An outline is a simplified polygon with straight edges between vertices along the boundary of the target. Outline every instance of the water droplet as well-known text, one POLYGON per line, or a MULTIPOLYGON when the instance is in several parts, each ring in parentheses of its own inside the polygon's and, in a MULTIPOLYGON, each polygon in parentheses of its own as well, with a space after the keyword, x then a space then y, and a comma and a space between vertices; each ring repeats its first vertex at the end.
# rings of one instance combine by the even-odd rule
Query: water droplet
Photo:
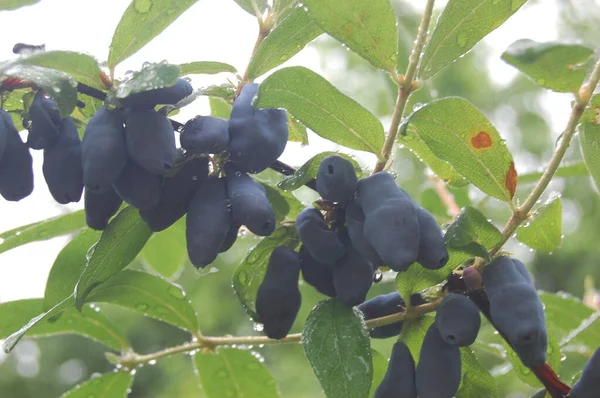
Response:
POLYGON ((54 92, 59 93, 61 92, 61 88, 57 86, 53 86, 52 89, 54 92))
POLYGON ((170 295, 178 299, 184 299, 185 297, 185 293, 177 286, 173 285, 169 287, 168 292, 170 295))
POLYGON ((148 365, 152 366, 156 364, 158 362, 155 360, 150 360, 148 363, 148 365))
POLYGON ((134 7, 136 11, 143 14, 149 12, 152 6, 152 4, 151 0, 135 0, 134 3, 134 7))
POLYGON ((243 271, 238 274, 238 279, 241 284, 244 285, 247 283, 248 279, 246 272, 243 272, 243 271))
POLYGON ((145 311, 147 310, 149 306, 146 304, 142 303, 135 305, 135 309, 139 311, 145 311))
POLYGON ((255 322, 253 325, 253 329, 258 332, 262 332, 264 329, 264 325, 261 323, 255 322))

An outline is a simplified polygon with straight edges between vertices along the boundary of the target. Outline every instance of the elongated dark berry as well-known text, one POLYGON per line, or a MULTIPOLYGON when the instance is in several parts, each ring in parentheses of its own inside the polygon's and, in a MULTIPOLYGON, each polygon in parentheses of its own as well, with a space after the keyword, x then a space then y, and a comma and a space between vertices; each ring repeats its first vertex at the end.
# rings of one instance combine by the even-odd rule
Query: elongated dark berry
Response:
POLYGON ((599 393, 600 379, 600 348, 598 348, 592 355, 584 367, 583 372, 580 378, 573 386, 570 392, 570 398, 597 398, 599 393))
POLYGON ((155 174, 165 174, 174 166, 176 154, 176 147, 173 127, 166 116, 151 109, 147 110, 132 110, 126 113, 126 144, 128 155, 141 166, 155 174))
POLYGON ((211 116, 199 116, 188 121, 183 128, 180 137, 181 147, 190 153, 207 154, 217 154, 226 150, 229 143, 229 134, 228 129, 229 125, 227 120, 211 116))
POLYGON ((229 125, 229 132, 230 142, 228 148, 230 155, 229 159, 242 171, 257 173, 265 169, 283 153, 288 139, 288 132, 287 115, 284 109, 255 109, 251 103, 258 91, 258 84, 250 83, 243 87, 240 94, 233 105, 229 125))
POLYGON ((396 271, 405 271, 417 259, 419 246, 419 226, 415 204, 411 199, 405 198, 388 199, 370 212, 365 214, 364 233, 371 245, 385 264, 396 271))
POLYGON ((321 161, 316 179, 316 184, 317 190, 323 199, 333 202, 346 203, 355 195, 357 187, 358 181, 353 164, 349 160, 337 155, 331 155, 326 157, 321 161))
POLYGON ((190 83, 186 79, 179 78, 174 85, 131 94, 125 98, 121 99, 120 101, 123 106, 129 108, 152 108, 158 104, 175 104, 192 93, 193 89, 190 83))
POLYGON ((43 149, 48 149, 54 145, 58 139, 61 119, 57 104, 51 99, 45 97, 42 90, 38 90, 30 107, 29 112, 29 116, 30 124, 27 144, 30 148, 38 150, 43 149))
POLYGON ((336 296, 335 288, 333 282, 333 264, 324 263, 315 259, 310 253, 305 246, 301 246, 299 251, 300 263, 303 278, 305 282, 313 287, 320 293, 327 296, 332 297, 336 296))
POLYGON ((386 373, 382 381, 375 391, 374 398, 417 398, 417 393, 415 381, 415 365, 414 360, 408 348, 404 342, 399 341, 394 344, 386 373))
POLYGON ((255 181, 246 173, 238 170, 234 165, 229 163, 225 166, 228 195, 231 205, 232 216, 235 221, 245 226, 253 233, 260 236, 268 236, 272 234, 275 229, 276 223, 275 214, 267 197, 265 190, 262 185, 255 181))
POLYGON ((226 180, 219 178, 210 178, 201 184, 196 191, 190 203, 186 220, 186 236, 188 255, 193 265, 197 268, 203 268, 215 260, 223 245, 233 222, 230 209, 227 202, 227 195, 226 180))
POLYGON ((141 210, 148 209, 154 206, 158 203, 160 196, 163 177, 152 173, 139 165, 130 158, 113 186, 115 190, 122 199, 129 204, 141 210))
POLYGON ((282 339, 288 334, 295 320, 301 305, 301 296, 298 286, 300 263, 298 254, 287 246, 279 246, 272 251, 264 278, 257 292, 256 301, 256 310, 264 327, 264 331, 267 336, 274 339, 282 339))
POLYGON ((470 299, 463 295, 451 293, 444 297, 436 314, 436 324, 444 341, 449 344, 461 347, 473 344, 477 337, 481 325, 481 321, 478 307, 470 299))
POLYGON ((87 226, 95 230, 103 230, 107 227, 109 220, 119 209, 123 201, 121 198, 111 186, 106 192, 99 193, 93 192, 86 188, 84 190, 84 202, 87 226))
POLYGON ((84 133, 82 145, 82 154, 84 178, 84 184, 87 189, 94 192, 104 192, 110 190, 112 185, 116 180, 127 163, 127 155, 125 139, 124 119, 121 109, 109 110, 103 105, 88 122, 84 133))
POLYGON ((383 262, 371 244, 365 236, 364 229, 365 216, 357 200, 352 200, 347 204, 345 214, 345 219, 348 232, 352 244, 360 254, 375 266, 383 265, 383 262))
POLYGON ((2 111, 2 129, 6 135, 5 147, 2 155, 0 158, 0 194, 5 199, 9 201, 18 201, 28 196, 32 193, 34 185, 32 162, 32 158, 27 145, 23 143, 9 115, 2 111))
POLYGON ((174 176, 164 178, 157 203, 150 208, 140 210, 140 215, 148 225, 152 231, 157 232, 165 229, 172 225, 178 220, 185 215, 189 207, 190 202, 197 188, 207 179, 208 173, 208 158, 195 158, 185 163, 174 176))
POLYGON ((331 230, 327 224, 323 216, 319 210, 311 207, 303 210, 296 218, 296 228, 301 239, 304 245, 314 258, 320 261, 333 264, 338 260, 343 257, 346 252, 346 247, 339 239, 335 231, 331 230))
POLYGON ((421 349, 415 377, 417 390, 419 397, 443 398, 450 398, 454 397, 459 387, 461 380, 461 360, 460 349, 456 346, 447 344, 442 338, 437 327, 435 321, 429 328, 424 338, 421 349))
POLYGON ((82 154, 82 147, 76 126, 69 116, 61 121, 58 140, 55 145, 48 149, 44 150, 43 174, 50 192, 54 199, 59 203, 63 204, 80 201, 83 190, 83 177, 82 154))
POLYGON ((419 225, 419 248, 417 257, 417 261, 425 268, 434 270, 443 267, 447 262, 449 257, 441 230, 434 217, 426 210, 420 206, 416 206, 419 225))
MULTIPOLYGON (((379 295, 359 305, 358 308, 363 312, 365 320, 368 320, 390 315, 400 312, 406 307, 405 303, 398 292, 394 292, 386 294, 379 295)), ((373 338, 387 338, 399 335, 403 324, 402 320, 388 325, 380 326, 370 330, 370 336, 373 338)))

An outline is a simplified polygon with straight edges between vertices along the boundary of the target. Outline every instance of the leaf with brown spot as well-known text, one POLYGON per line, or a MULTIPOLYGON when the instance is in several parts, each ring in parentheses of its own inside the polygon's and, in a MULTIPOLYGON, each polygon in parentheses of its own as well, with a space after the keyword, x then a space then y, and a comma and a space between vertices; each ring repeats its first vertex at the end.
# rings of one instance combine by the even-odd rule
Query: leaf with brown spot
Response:
POLYGON ((402 136, 413 136, 417 138, 438 158, 446 162, 467 180, 487 194, 504 201, 511 202, 515 192, 517 181, 517 175, 512 157, 498 131, 478 109, 465 99, 457 97, 449 97, 428 104, 416 111, 408 117, 401 127, 402 136))
POLYGON ((518 180, 518 176, 515 168, 514 163, 511 163, 505 177, 505 185, 509 192, 512 200, 512 197, 513 199, 515 193, 518 180))

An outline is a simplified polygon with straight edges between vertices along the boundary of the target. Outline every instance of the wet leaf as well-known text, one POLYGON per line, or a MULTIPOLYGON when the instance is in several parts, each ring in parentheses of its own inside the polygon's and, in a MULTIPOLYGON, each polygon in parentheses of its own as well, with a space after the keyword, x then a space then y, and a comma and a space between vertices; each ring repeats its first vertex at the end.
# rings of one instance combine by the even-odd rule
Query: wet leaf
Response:
POLYGON ((220 398, 224 397, 237 398, 276 398, 280 396, 274 379, 265 365, 250 351, 230 348, 219 348, 216 353, 195 353, 194 358, 194 364, 200 384, 207 398, 220 398))
POLYGON ((278 24, 271 32, 261 44, 250 61, 247 72, 250 79, 254 79, 285 62, 304 48, 310 42, 323 33, 322 30, 304 8, 298 7, 293 10, 290 15, 278 24))
POLYGON ((557 92, 577 92, 584 80, 588 70, 584 63, 593 54, 593 50, 583 45, 569 44, 554 42, 539 43, 529 39, 523 39, 513 42, 503 54, 501 58, 506 62, 532 78, 537 84, 557 92))
POLYGON ((420 77, 424 79, 430 78, 442 69, 455 61, 465 54, 483 38, 501 25, 528 0, 450 0, 445 7, 437 22, 425 49, 420 68, 420 77))
POLYGON ((389 0, 373 0, 366 2, 362 0, 303 0, 302 2, 311 15, 324 31, 364 58, 376 67, 392 72, 395 71, 398 36, 396 26, 396 18, 389 0))
POLYGON ((147 225, 141 218, 137 209, 130 206, 125 208, 114 218, 110 222, 102 234, 75 288, 75 302, 77 308, 81 308, 91 291, 117 274, 131 262, 140 252, 152 233, 147 225))
POLYGON ((304 67, 291 67, 278 70, 271 75, 261 84, 257 108, 281 107, 287 109, 293 116, 317 134, 336 143, 355 149, 371 152, 379 156, 380 151, 384 141, 383 127, 376 117, 356 102, 342 93, 321 76, 304 67))
POLYGON ((371 388, 373 373, 373 365, 370 346, 370 339, 361 313, 358 309, 347 307, 335 298, 320 302, 311 312, 306 321, 302 334, 302 345, 315 374, 328 398, 362 398, 367 397, 371 388))
POLYGON ((111 72, 117 64, 134 54, 142 48, 165 29, 197 1, 195 0, 180 0, 175 2, 170 0, 133 0, 125 11, 113 35, 111 44, 110 44, 107 64, 111 72))
POLYGON ((562 204, 559 197, 555 197, 550 201, 537 209, 531 221, 517 229, 517 239, 531 248, 537 250, 544 252, 552 252, 558 248, 562 241, 562 204))
POLYGON ((456 97, 450 97, 429 103, 409 116, 400 129, 402 135, 414 134, 420 138, 431 151, 435 155, 450 164, 457 172, 484 192, 491 196, 510 203, 515 193, 517 182, 517 175, 512 157, 499 133, 495 128, 479 110, 465 99, 456 97))

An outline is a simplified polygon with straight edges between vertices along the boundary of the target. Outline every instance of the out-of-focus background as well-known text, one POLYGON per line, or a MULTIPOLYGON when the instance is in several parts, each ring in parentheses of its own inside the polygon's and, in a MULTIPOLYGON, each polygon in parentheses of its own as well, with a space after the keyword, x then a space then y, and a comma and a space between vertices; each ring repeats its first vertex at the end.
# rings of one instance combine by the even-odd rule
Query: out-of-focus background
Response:
MULTIPOLYGON (((555 142, 569 115, 571 95, 549 92, 501 61, 500 55, 515 39, 578 42, 597 49, 600 21, 600 8, 596 0, 531 0, 500 28, 488 36, 464 57, 437 75, 413 96, 409 108, 446 96, 463 96, 481 109, 501 133, 513 155, 520 175, 543 167, 551 155, 555 142)), ((187 262, 181 222, 167 232, 153 236, 149 243, 161 249, 147 250, 129 267, 158 272, 183 286, 198 313, 202 332, 207 335, 237 335, 258 334, 231 289, 231 273, 257 239, 251 236, 241 237, 230 251, 218 257, 211 272, 198 272, 187 262)), ((121 0, 42 0, 39 4, 9 12, 0 12, 1 37, 0 60, 13 58, 12 47, 16 42, 46 45, 46 49, 81 51, 105 61, 112 33, 129 2, 121 0)), ((230 0, 201 0, 150 44, 119 66, 116 77, 131 69, 139 69, 144 61, 166 60, 175 64, 202 60, 227 62, 244 71, 258 30, 256 21, 230 0)), ((600 222, 600 200, 588 177, 555 180, 548 191, 562 192, 564 240, 561 249, 552 254, 538 254, 513 241, 505 247, 529 265, 539 289, 553 292, 561 290, 582 298, 584 276, 589 275, 600 280, 598 229, 600 222)), ((94 374, 108 371, 113 367, 104 358, 105 347, 76 335, 23 340, 9 356, 0 351, 0 398, 53 398, 94 374)), ((332 84, 380 117, 387 127, 395 97, 394 86, 385 75, 329 37, 321 36, 284 65, 302 65, 324 75, 332 84)), ((66 236, 23 246, 0 255, 0 302, 43 296, 45 282, 55 257, 71 237, 66 236)), ((178 355, 137 370, 131 398, 202 397, 188 356, 178 355)), ((324 396, 299 345, 293 344, 255 348, 273 373, 283 397, 292 398, 324 396)), ((83 207, 82 203, 65 206, 57 205, 51 198, 41 175, 41 153, 34 151, 35 189, 31 196, 17 203, 0 201, 0 232, 83 207)), ((188 336, 180 330, 124 309, 102 305, 101 310, 127 331, 127 335, 137 352, 146 353, 185 341, 188 336)), ((406 149, 398 149, 393 167, 402 186, 442 221, 450 220, 427 177, 424 165, 406 149)), ((486 367, 498 378, 501 397, 526 397, 534 390, 518 380, 504 360, 476 345, 475 350, 486 367)), ((353 154, 366 169, 374 165, 373 155, 348 151, 310 133, 308 146, 290 143, 281 160, 297 167, 319 151, 340 149, 353 154)), ((500 227, 510 216, 508 207, 471 187, 451 190, 460 205, 474 204, 500 227)), ((407 58, 416 33, 422 2, 391 0, 400 19, 403 59, 407 58)), ((302 285, 303 304, 293 332, 299 332, 309 311, 322 298, 308 286, 302 285)), ((208 100, 200 99, 173 118, 183 122, 196 114, 208 114, 208 100)), ((585 355, 570 354, 560 373, 567 380, 583 366, 585 355)), ((226 82, 227 75, 194 76, 194 87, 226 82)), ((394 339, 373 341, 373 347, 388 357, 394 339)), ((394 290, 394 283, 380 283, 372 288, 370 296, 394 290)), ((309 189, 301 189, 295 194, 306 204, 317 198, 309 189)), ((576 139, 567 156, 567 161, 581 159, 576 139)), ((516 197, 524 199, 533 185, 520 184, 516 197)), ((275 172, 265 172, 263 177, 275 181, 279 178, 275 172)), ((438 14, 446 2, 435 4, 438 14)))

